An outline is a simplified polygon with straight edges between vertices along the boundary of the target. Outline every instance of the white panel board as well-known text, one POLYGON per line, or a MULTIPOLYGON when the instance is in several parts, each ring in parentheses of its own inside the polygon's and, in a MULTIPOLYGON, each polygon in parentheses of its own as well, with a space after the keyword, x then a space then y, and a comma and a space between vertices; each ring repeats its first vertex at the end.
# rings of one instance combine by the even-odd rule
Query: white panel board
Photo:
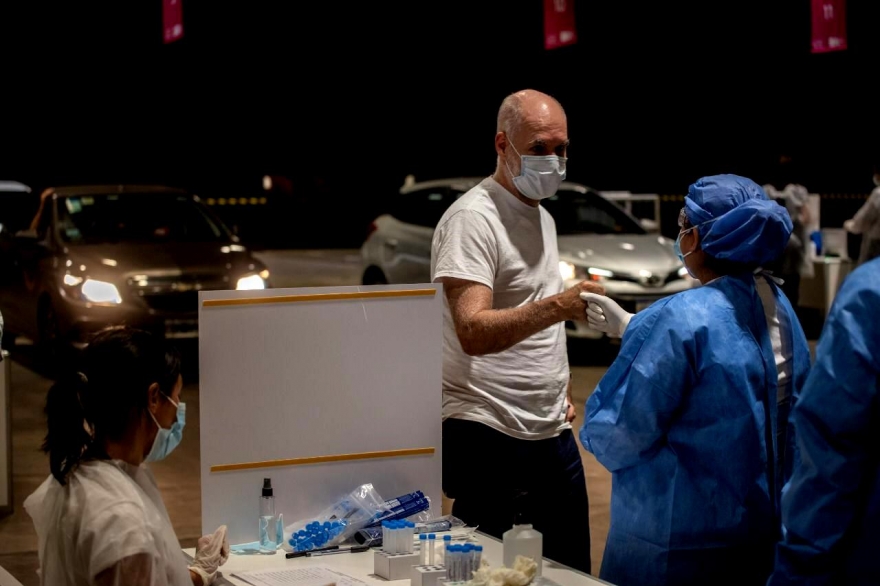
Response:
POLYGON ((431 499, 437 515, 441 505, 441 455, 442 291, 438 285, 408 285, 404 286, 346 287, 244 291, 201 292, 199 313, 202 511, 203 533, 209 533, 222 524, 228 525, 231 544, 257 540, 258 504, 263 477, 270 477, 275 490, 277 512, 283 513, 285 525, 316 513, 359 485, 371 482, 384 499, 421 489, 431 499), (436 448, 433 455, 327 463, 211 473, 211 466, 241 463, 413 448, 436 448), (204 307, 206 300, 391 290, 431 289, 436 292, 430 296, 204 307))

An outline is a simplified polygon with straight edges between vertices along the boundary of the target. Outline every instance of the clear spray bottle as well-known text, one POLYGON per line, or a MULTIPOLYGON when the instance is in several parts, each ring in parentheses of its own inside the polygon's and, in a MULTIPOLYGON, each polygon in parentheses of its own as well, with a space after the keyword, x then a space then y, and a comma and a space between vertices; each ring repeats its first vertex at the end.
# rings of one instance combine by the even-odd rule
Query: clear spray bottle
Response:
POLYGON ((277 550, 277 536, 276 529, 277 519, 275 508, 274 492, 271 483, 271 479, 265 477, 260 500, 259 523, 259 533, 260 549, 262 553, 269 554, 275 554, 277 550))

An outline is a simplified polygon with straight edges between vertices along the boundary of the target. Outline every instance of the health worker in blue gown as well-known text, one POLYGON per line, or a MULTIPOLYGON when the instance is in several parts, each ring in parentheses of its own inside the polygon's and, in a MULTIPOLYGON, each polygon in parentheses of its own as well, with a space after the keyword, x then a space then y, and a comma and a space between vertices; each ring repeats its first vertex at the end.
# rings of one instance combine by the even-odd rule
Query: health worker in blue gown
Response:
POLYGON ((782 501, 784 539, 778 547, 776 567, 769 585, 854 586, 880 585, 880 326, 880 257, 861 266, 847 277, 835 300, 819 341, 816 364, 811 372, 791 420, 796 432, 799 459, 782 501))
POLYGON ((612 473, 611 521, 600 577, 618 586, 734 584, 764 584, 772 571, 775 545, 781 535, 780 492, 791 468, 793 441, 787 422, 789 411, 808 375, 810 358, 807 341, 790 303, 774 277, 760 269, 783 254, 793 226, 785 208, 768 199, 759 184, 734 174, 704 177, 690 186, 680 217, 676 251, 700 286, 660 300, 634 316, 606 297, 586 293, 589 325, 613 336, 623 336, 619 355, 587 402, 585 422, 579 434, 583 445, 612 473))

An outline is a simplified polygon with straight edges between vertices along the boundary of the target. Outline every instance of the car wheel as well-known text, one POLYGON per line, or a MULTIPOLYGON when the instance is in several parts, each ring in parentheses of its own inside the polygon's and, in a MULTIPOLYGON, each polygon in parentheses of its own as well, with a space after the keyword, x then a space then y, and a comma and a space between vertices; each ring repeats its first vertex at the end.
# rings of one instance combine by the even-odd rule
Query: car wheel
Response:
POLYGON ((362 284, 366 286, 369 285, 383 285, 388 284, 388 280, 382 270, 377 267, 373 266, 366 270, 362 279, 362 284))

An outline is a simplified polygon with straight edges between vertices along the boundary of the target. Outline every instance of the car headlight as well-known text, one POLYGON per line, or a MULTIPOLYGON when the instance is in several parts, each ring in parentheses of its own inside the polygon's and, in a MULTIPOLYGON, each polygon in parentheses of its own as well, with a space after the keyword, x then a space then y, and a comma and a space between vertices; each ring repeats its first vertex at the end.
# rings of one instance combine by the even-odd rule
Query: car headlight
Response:
POLYGON ((262 290, 266 288, 264 279, 260 275, 254 274, 239 279, 236 286, 236 290, 262 290))
POLYGON ((586 269, 589 276, 589 279, 596 282, 600 282, 606 279, 610 279, 614 277, 614 273, 611 271, 599 268, 594 267, 590 267, 586 269))
POLYGON ((113 283, 90 279, 86 279, 81 286, 81 292, 83 297, 88 301, 93 303, 110 304, 120 304, 122 300, 117 288, 113 283))
POLYGON ((559 267, 560 273, 563 281, 566 281, 574 279, 576 275, 576 269, 574 264, 569 262, 563 261, 559 261, 559 267))

